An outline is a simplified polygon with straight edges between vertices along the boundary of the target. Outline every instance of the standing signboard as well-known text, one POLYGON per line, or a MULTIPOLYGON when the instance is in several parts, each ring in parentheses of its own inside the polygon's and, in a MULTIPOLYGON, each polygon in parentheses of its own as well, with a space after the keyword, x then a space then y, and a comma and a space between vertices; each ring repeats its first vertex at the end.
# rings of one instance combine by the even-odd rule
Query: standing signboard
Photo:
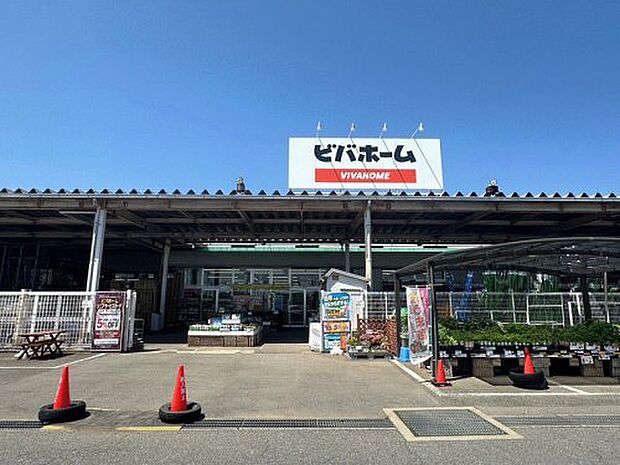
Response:
POLYGON ((289 138, 289 188, 295 190, 347 189, 370 190, 443 190, 443 180, 440 139, 338 138, 289 138))
POLYGON ((99 351, 121 351, 123 338, 123 324, 127 302, 127 294, 123 292, 96 292, 94 299, 93 326, 92 349, 99 351))
POLYGON ((347 292, 324 292, 322 295, 321 304, 322 344, 324 351, 330 351, 333 347, 346 345, 346 340, 350 333, 351 295, 347 292))
POLYGON ((412 363, 417 364, 421 363, 429 359, 433 355, 430 348, 429 321, 430 314, 429 297, 429 290, 425 287, 420 288, 406 287, 406 293, 408 316, 408 329, 409 337, 410 359, 412 363))

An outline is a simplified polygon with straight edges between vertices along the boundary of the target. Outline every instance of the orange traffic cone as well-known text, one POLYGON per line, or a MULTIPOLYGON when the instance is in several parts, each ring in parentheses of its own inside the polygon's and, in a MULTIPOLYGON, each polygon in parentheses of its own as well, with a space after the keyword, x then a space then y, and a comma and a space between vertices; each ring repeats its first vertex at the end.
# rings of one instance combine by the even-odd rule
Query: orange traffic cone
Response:
POLYGON ((85 402, 80 400, 72 402, 70 397, 69 376, 69 367, 63 367, 54 402, 43 406, 39 410, 39 421, 46 423, 51 423, 77 420, 86 416, 86 406, 85 402))
POLYGON ((185 380, 184 365, 180 364, 178 370, 177 377, 173 394, 173 397, 170 406, 170 410, 173 412, 185 411, 188 409, 187 398, 186 384, 185 380))
POLYGON ((71 404, 70 396, 69 375, 69 370, 68 366, 63 367, 53 407, 55 409, 68 408, 71 404))
POLYGON ((446 380, 444 363, 442 359, 438 359, 436 367, 436 375, 432 382, 436 386, 442 387, 445 386, 450 386, 450 383, 446 380))
POLYGON ((197 420, 202 417, 201 406, 195 402, 188 402, 187 397, 185 374, 183 364, 179 365, 172 401, 161 406, 159 410, 159 418, 166 423, 190 423, 197 420))
POLYGON ((535 373, 535 369, 533 365, 532 361, 528 348, 525 348, 524 351, 525 354, 524 367, 523 373, 526 375, 531 375, 535 373))

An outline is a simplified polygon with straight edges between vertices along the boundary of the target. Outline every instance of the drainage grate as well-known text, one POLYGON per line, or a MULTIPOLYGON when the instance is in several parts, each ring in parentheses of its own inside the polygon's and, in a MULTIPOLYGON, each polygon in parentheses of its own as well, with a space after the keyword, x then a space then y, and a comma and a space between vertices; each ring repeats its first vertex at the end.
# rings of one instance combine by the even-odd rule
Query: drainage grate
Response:
POLYGON ((0 429, 35 429, 40 428, 44 425, 40 422, 35 420, 0 420, 0 429))
POLYGON ((390 429, 394 427, 392 423, 387 419, 205 419, 194 423, 184 425, 184 428, 272 428, 280 429, 295 428, 328 429, 390 429))
POLYGON ((497 420, 511 427, 526 426, 620 426, 620 415, 556 415, 552 416, 504 416, 496 417, 497 420))
POLYGON ((410 431, 417 437, 447 437, 470 436, 491 436, 506 435, 506 432, 471 410, 461 409, 431 409, 427 410, 394 410, 394 412, 410 431))

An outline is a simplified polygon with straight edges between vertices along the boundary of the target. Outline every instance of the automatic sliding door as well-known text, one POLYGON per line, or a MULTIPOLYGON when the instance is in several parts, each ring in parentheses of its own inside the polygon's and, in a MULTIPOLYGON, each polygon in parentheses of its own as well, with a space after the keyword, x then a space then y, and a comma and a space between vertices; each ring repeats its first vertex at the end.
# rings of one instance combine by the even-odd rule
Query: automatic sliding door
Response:
POLYGON ((288 310, 288 326, 307 326, 306 315, 306 303, 305 290, 301 290, 291 290, 290 294, 288 310))

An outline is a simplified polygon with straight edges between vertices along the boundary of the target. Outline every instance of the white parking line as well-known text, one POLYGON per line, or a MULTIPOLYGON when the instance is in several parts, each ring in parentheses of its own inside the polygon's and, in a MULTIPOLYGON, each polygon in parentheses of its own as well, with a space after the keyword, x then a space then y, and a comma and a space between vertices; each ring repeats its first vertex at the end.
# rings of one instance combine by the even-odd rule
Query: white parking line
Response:
POLYGON ((576 393, 583 394, 590 394, 587 392, 572 386, 559 384, 556 383, 557 386, 561 388, 563 388, 576 393))
POLYGON ((416 381, 439 397, 521 397, 544 396, 572 397, 579 396, 589 397, 598 396, 620 396, 620 392, 610 392, 598 393, 587 392, 571 386, 557 384, 557 388, 564 388, 572 392, 516 392, 512 393, 508 392, 447 392, 435 386, 410 369, 405 366, 396 359, 392 359, 392 362, 416 381))
POLYGON ((12 367, 0 367, 0 369, 7 370, 36 370, 57 369, 62 368, 65 366, 73 365, 105 356, 108 353, 100 353, 91 356, 58 365, 54 366, 32 367, 33 366, 27 367, 20 367, 16 366, 12 367))

